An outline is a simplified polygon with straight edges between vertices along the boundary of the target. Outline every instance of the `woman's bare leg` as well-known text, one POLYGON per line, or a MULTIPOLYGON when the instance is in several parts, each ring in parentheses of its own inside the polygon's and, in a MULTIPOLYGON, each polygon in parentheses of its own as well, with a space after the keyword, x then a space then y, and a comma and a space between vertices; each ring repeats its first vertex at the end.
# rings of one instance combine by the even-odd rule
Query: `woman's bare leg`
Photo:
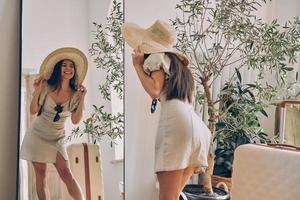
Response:
POLYGON ((75 179, 74 178, 71 172, 67 162, 60 153, 57 153, 56 162, 54 165, 55 166, 57 170, 59 175, 63 181, 66 185, 69 193, 73 198, 75 200, 83 200, 83 196, 79 185, 75 179))
POLYGON ((47 200, 47 197, 49 197, 49 192, 48 192, 46 176, 46 171, 47 167, 45 163, 32 162, 35 173, 36 181, 36 189, 39 200, 47 200))
POLYGON ((182 179, 184 173, 184 169, 181 170, 167 171, 158 172, 157 175, 158 180, 159 184, 159 200, 178 200, 181 191, 181 187, 182 179))
POLYGON ((184 187, 190 178, 193 174, 195 170, 195 167, 187 167, 186 169, 185 167, 183 174, 181 182, 181 191, 182 191, 184 187))

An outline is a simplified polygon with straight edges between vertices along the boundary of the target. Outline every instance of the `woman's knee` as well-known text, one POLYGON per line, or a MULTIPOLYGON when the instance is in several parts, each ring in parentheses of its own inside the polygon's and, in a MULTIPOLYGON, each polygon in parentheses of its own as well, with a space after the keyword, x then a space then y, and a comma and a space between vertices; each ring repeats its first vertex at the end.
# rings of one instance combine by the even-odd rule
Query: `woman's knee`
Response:
POLYGON ((196 170, 197 172, 198 167, 188 167, 184 169, 184 175, 192 175, 196 170))
POLYGON ((45 179, 46 177, 46 165, 37 164, 33 164, 37 178, 45 179))
POLYGON ((183 180, 187 179, 187 180, 193 175, 197 168, 195 167, 188 167, 184 169, 183 176, 183 180))

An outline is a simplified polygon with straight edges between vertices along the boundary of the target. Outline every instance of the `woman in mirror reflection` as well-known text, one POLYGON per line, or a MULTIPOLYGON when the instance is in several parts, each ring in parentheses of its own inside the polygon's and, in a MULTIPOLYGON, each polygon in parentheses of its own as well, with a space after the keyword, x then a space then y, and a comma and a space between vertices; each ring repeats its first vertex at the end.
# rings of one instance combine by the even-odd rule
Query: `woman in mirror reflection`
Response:
POLYGON ((180 193, 181 192, 193 173, 203 172, 207 166, 207 159, 210 142, 210 131, 194 111, 193 105, 195 93, 194 80, 191 71, 188 66, 189 62, 187 57, 173 47, 176 42, 176 33, 172 26, 161 20, 157 20, 153 25, 146 29, 141 27, 136 24, 127 22, 122 27, 122 33, 126 42, 135 50, 132 54, 132 59, 133 65, 142 85, 145 90, 152 98, 151 113, 155 111, 158 99, 161 104, 160 118, 155 143, 155 172, 157 176, 159 184, 159 200, 178 200, 180 193))
POLYGON ((63 140, 65 136, 65 120, 70 117, 73 124, 78 124, 82 117, 84 100, 86 93, 85 87, 81 85, 87 71, 87 58, 80 50, 73 48, 61 48, 54 51, 46 57, 41 66, 39 76, 34 82, 34 91, 30 106, 30 112, 32 115, 37 113, 37 117, 32 122, 26 132, 21 148, 20 157, 32 163, 35 172, 37 193, 39 200, 44 200, 49 199, 49 192, 47 186, 46 176, 47 164, 53 163, 60 177, 65 184, 71 197, 76 200, 83 200, 82 192, 79 185, 71 173, 68 163, 68 157, 63 140))

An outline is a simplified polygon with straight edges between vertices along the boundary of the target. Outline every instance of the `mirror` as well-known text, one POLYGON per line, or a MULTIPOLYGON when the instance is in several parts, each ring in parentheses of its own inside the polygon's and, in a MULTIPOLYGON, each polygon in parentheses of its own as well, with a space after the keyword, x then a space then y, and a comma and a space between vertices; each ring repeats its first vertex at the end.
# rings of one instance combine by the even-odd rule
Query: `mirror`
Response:
POLYGON ((20 121, 19 192, 19 200, 34 200, 41 199, 45 195, 50 199, 63 200, 77 198, 82 193, 84 199, 122 199, 123 183, 123 66, 123 47, 119 29, 114 28, 112 24, 123 24, 123 2, 119 0, 102 0, 74 1, 70 0, 62 1, 52 0, 38 1, 29 0, 23 1, 22 14, 22 68, 20 121), (115 64, 114 75, 110 71, 110 64, 113 60, 115 64), (114 47, 107 51, 106 44, 114 47), (40 88, 39 83, 44 80, 40 88), (50 84, 52 77, 54 82, 50 84), (46 56, 50 60, 45 60, 46 56), (80 122, 76 124, 80 118, 80 122))

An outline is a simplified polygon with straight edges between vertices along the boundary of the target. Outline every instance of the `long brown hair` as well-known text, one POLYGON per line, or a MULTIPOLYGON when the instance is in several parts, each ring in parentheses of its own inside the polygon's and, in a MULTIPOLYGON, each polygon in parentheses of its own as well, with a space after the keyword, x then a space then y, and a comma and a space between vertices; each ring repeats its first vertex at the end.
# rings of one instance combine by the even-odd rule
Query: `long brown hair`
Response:
POLYGON ((194 90, 194 85, 195 85, 193 76, 190 69, 182 63, 182 62, 175 54, 171 53, 166 53, 169 57, 171 61, 170 66, 169 72, 170 74, 167 81, 166 82, 165 88, 166 94, 166 99, 168 100, 175 99, 184 100, 182 101, 188 100, 189 103, 191 103, 194 90))

